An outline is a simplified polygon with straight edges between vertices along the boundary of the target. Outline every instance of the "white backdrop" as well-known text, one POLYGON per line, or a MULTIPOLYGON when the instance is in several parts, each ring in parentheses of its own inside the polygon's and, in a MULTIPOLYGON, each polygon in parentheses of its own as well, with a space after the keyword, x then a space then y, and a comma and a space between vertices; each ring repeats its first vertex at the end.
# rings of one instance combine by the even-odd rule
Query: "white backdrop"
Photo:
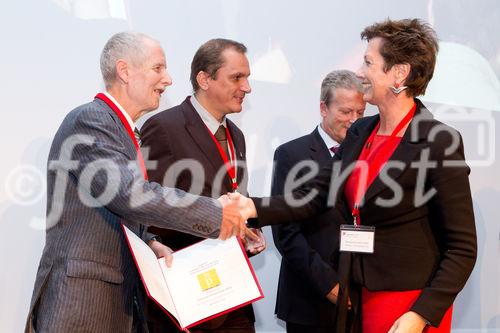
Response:
MULTIPOLYGON (((310 132, 319 121, 319 87, 323 76, 332 69, 346 68, 355 70, 360 64, 365 44, 359 38, 360 31, 369 24, 387 18, 420 17, 432 23, 441 41, 441 50, 435 77, 424 100, 436 115, 461 130, 465 140, 467 157, 472 168, 471 179, 479 241, 479 256, 473 275, 455 304, 454 329, 458 332, 500 332, 500 236, 497 210, 500 199, 499 143, 500 93, 500 4, 495 0, 364 1, 360 0, 343 1, 323 0, 314 1, 256 0, 35 0, 13 1, 4 0, 0 4, 0 62, 2 114, 0 181, 0 265, 0 332, 22 332, 36 272, 44 241, 45 187, 46 159, 52 138, 63 117, 73 108, 90 100, 102 88, 98 60, 105 41, 116 32, 130 29, 146 33, 160 40, 166 51, 169 69, 174 82, 163 98, 160 110, 179 104, 190 91, 189 66, 195 50, 206 40, 216 37, 232 38, 247 44, 252 73, 251 80, 253 91, 246 99, 243 113, 230 117, 242 127, 247 139, 251 194, 264 195, 269 194, 272 156, 276 145, 310 132)), ((285 326, 273 315, 280 258, 272 243, 270 229, 265 230, 270 245, 267 251, 252 259, 265 294, 265 299, 255 304, 258 332, 282 332, 285 326)))

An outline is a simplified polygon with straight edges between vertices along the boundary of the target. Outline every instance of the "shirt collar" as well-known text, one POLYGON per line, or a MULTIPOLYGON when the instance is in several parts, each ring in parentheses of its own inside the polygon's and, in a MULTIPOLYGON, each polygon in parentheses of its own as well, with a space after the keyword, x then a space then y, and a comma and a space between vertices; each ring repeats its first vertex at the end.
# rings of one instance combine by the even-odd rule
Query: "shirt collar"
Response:
POLYGON ((105 92, 102 93, 107 97, 114 103, 124 116, 132 129, 133 131, 136 127, 136 126, 131 117, 112 95, 105 91, 105 92))
POLYGON ((329 150, 331 155, 333 156, 333 152, 330 151, 330 147, 331 148, 340 144, 339 143, 329 136, 324 130, 321 125, 317 125, 318 131, 325 144, 329 150))
POLYGON ((190 99, 191 103, 192 104, 194 108, 200 116, 202 120, 208 128, 212 134, 216 134, 215 133, 221 125, 223 125, 227 128, 226 120, 225 116, 222 121, 221 123, 201 105, 193 94, 190 99))

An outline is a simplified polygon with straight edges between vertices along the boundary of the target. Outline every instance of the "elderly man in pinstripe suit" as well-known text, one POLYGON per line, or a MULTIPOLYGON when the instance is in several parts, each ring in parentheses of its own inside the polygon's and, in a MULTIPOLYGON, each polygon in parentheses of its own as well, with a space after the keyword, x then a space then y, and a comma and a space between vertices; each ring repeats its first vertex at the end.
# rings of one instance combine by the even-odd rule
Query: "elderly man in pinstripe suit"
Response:
POLYGON ((144 179, 145 165, 133 134, 134 123, 141 115, 158 107, 161 94, 172 82, 166 70, 165 56, 158 42, 142 34, 127 32, 114 35, 107 43, 101 55, 101 69, 106 87, 106 93, 98 94, 94 100, 71 111, 63 121, 53 140, 48 160, 47 191, 47 221, 46 244, 40 261, 25 332, 146 332, 142 310, 143 295, 138 274, 121 229, 121 223, 146 240, 158 257, 170 255, 169 249, 146 232, 145 226, 154 226, 176 230, 202 237, 219 237, 224 239, 232 235, 248 233, 241 215, 235 207, 221 200, 195 196, 176 189, 166 188, 144 179))

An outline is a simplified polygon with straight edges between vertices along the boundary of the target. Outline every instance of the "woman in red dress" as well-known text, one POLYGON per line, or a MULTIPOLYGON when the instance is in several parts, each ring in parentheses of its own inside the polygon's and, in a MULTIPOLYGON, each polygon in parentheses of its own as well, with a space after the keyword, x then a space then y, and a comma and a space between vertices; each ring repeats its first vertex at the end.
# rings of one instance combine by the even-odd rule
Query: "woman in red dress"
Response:
MULTIPOLYGON (((476 256, 475 229, 469 187, 464 164, 461 169, 445 168, 445 159, 464 161, 460 135, 446 125, 437 123, 415 96, 423 94, 433 74, 438 46, 434 31, 427 25, 415 19, 396 21, 389 20, 366 27, 360 36, 368 41, 363 67, 357 72, 365 89, 363 100, 378 107, 379 116, 371 120, 366 119, 355 127, 363 144, 352 172, 347 179, 344 189, 345 204, 358 225, 375 227, 374 254, 350 253, 349 278, 352 285, 361 288, 361 308, 357 316, 362 318, 360 327, 364 333, 407 332, 451 332, 452 302, 471 272, 476 256), (428 157, 426 177, 419 179, 417 168, 411 170, 413 164, 424 161, 428 157), (447 157, 444 148, 451 147, 454 138, 460 149, 447 157), (382 172, 398 184, 391 189, 390 183, 381 181, 382 172), (424 190, 431 197, 418 203, 419 195, 424 196, 424 190)), ((343 147, 344 151, 356 150, 355 145, 349 146, 350 139, 343 147)))
POLYGON ((341 234, 339 266, 339 290, 337 309, 337 332, 394 333, 450 332, 452 305, 456 296, 464 286, 474 266, 477 252, 474 216, 468 175, 470 170, 466 165, 461 136, 456 130, 434 119, 432 115, 416 97, 425 93, 426 88, 433 75, 438 47, 433 29, 416 18, 396 21, 388 20, 365 28, 361 35, 368 43, 359 76, 365 88, 364 99, 378 108, 380 114, 359 119, 351 126, 331 164, 326 167, 311 181, 286 196, 247 199, 235 194, 231 195, 231 200, 239 200, 245 217, 258 217, 248 223, 254 227, 308 219, 320 213, 333 203, 344 218, 341 234), (297 200, 306 202, 298 207, 293 205, 297 200))

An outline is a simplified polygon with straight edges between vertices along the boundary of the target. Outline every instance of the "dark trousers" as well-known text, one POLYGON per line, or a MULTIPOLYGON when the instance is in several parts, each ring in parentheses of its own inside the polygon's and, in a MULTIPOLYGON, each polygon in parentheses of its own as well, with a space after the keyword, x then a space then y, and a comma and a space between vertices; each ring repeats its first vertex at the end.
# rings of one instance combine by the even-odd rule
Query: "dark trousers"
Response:
MULTIPOLYGON (((255 333, 253 314, 253 311, 250 305, 249 305, 208 321, 189 329, 190 333, 255 333)), ((152 303, 148 308, 148 324, 149 333, 183 333, 167 315, 157 308, 153 310, 152 307, 152 303)))
POLYGON ((298 324, 294 323, 286 322, 286 329, 287 333, 330 333, 335 332, 335 327, 333 326, 315 326, 298 324))

